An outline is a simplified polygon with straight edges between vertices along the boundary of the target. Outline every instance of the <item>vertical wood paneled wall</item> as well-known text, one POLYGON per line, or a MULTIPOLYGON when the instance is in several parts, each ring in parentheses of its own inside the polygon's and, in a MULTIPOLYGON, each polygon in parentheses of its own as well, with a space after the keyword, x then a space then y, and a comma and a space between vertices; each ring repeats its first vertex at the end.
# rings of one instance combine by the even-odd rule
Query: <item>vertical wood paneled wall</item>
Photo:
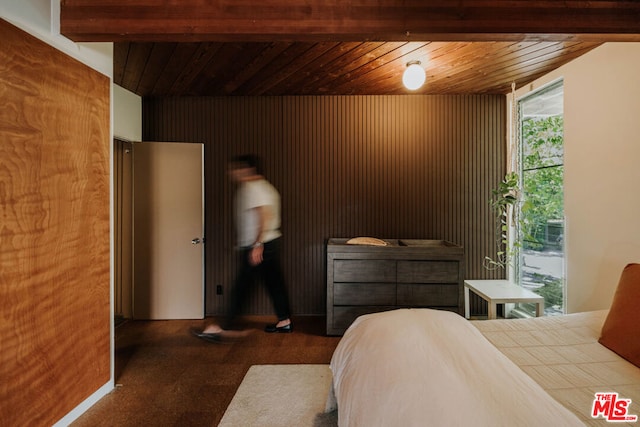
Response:
MULTIPOLYGON (((501 96, 409 96, 220 97, 143 99, 143 138, 148 141, 192 141, 205 143, 206 236, 206 308, 208 314, 224 313, 235 270, 233 253, 234 239, 231 203, 234 188, 226 176, 226 163, 231 155, 251 152, 262 156, 266 176, 281 191, 283 207, 283 263, 295 314, 324 314, 326 305, 325 242, 330 237, 370 236, 384 238, 444 239, 465 247, 466 278, 496 278, 502 273, 483 270, 482 261, 485 256, 494 256, 494 220, 488 205, 491 191, 505 174, 505 98, 501 96), (215 286, 221 284, 226 292, 221 296, 215 294, 215 286)), ((265 314, 273 312, 269 300, 260 287, 247 310, 250 314, 265 314)))

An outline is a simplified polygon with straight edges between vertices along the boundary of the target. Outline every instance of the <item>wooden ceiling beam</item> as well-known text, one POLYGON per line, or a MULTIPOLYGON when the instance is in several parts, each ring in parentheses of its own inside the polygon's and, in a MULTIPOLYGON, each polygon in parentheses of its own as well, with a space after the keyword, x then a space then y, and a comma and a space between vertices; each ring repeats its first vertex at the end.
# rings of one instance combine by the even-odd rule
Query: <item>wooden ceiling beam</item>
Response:
POLYGON ((640 0, 609 1, 605 0, 576 1, 532 0, 311 0, 61 0, 61 34, 77 42, 114 42, 137 41, 174 42, 218 41, 539 41, 640 41, 640 0))

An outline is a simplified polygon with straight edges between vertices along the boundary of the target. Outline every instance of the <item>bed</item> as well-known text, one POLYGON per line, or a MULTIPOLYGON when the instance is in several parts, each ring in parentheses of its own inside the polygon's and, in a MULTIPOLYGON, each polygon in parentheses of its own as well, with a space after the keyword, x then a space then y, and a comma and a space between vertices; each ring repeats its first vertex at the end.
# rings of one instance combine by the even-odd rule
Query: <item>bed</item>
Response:
POLYGON ((331 362, 333 381, 326 410, 337 409, 339 426, 554 426, 607 425, 615 419, 617 425, 640 425, 634 420, 640 412, 640 315, 635 308, 640 302, 640 264, 629 264, 623 273, 611 307, 605 310, 542 318, 469 321, 455 313, 429 309, 402 309, 360 316, 348 329, 334 352, 331 362), (592 417, 596 393, 602 393, 596 406, 596 418, 592 417), (618 405, 608 404, 617 392, 618 405))

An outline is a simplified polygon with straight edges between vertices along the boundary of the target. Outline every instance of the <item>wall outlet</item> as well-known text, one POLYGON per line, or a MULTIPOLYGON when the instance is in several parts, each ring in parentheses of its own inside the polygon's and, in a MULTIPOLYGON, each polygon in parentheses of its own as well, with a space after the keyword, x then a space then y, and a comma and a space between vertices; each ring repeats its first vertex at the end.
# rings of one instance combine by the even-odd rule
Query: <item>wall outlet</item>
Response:
POLYGON ((223 289, 222 285, 217 285, 216 288, 216 294, 219 295, 223 295, 223 289))

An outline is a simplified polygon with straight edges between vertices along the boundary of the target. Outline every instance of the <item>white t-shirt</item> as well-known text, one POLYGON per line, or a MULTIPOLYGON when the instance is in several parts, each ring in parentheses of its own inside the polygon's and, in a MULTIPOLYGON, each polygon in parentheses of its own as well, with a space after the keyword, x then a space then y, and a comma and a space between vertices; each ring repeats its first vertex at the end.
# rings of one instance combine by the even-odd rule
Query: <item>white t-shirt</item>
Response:
POLYGON ((280 227, 281 222, 280 209, 280 195, 273 185, 264 179, 259 179, 242 183, 237 191, 235 198, 235 210, 238 245, 241 247, 247 247, 253 245, 257 240, 260 227, 258 210, 255 208, 266 206, 271 212, 270 219, 262 233, 263 244, 281 236, 280 227))

